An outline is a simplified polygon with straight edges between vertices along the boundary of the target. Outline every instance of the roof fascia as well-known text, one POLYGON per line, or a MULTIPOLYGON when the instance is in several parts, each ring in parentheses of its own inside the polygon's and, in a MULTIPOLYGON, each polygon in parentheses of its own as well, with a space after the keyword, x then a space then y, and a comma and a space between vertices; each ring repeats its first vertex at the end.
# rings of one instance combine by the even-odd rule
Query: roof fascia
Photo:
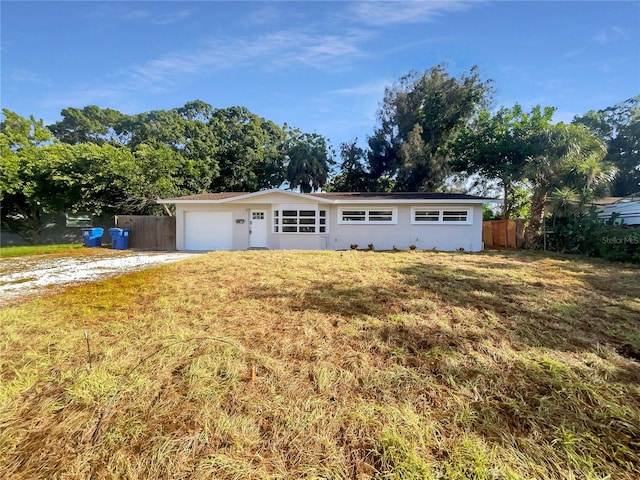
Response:
POLYGON ((334 200, 333 203, 342 205, 347 204, 385 204, 389 205, 398 204, 452 204, 450 203, 459 204, 473 204, 496 203, 503 203, 503 199, 450 199, 443 198, 439 199, 391 199, 385 200, 381 199, 375 200, 334 200))
POLYGON ((271 189, 269 190, 265 190, 219 199, 179 199, 167 200, 163 199, 157 200, 157 204, 214 204, 231 203, 269 194, 279 194, 288 195, 296 198, 300 198, 310 200, 316 202, 328 204, 334 203, 333 200, 323 198, 296 192, 278 189, 271 189))

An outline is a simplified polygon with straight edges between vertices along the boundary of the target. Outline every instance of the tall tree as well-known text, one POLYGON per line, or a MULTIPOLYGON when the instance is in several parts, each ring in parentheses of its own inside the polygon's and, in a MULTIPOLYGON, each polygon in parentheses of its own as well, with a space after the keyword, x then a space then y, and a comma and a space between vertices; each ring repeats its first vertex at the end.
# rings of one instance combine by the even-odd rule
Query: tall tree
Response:
POLYGON ((252 191, 279 186, 285 180, 283 147, 285 135, 284 131, 272 122, 253 114, 244 107, 232 107, 214 110, 208 125, 214 147, 214 156, 219 166, 219 174, 213 179, 209 189, 213 191, 252 191))
POLYGON ((304 134, 295 129, 288 132, 289 138, 285 146, 287 166, 286 178, 289 183, 289 188, 293 190, 299 188, 302 192, 307 193, 320 190, 327 182, 331 166, 334 162, 331 148, 325 138, 318 134, 304 134))
POLYGON ((451 154, 457 158, 453 163, 457 171, 467 174, 478 174, 485 178, 499 181, 504 193, 503 218, 509 218, 511 209, 521 196, 523 186, 527 186, 530 192, 530 209, 528 226, 526 233, 527 243, 534 245, 547 207, 553 192, 562 192, 566 197, 567 192, 574 192, 580 206, 594 199, 610 181, 615 170, 603 160, 606 153, 605 144, 585 128, 578 125, 552 124, 553 108, 536 106, 526 114, 518 104, 511 109, 503 108, 494 114, 484 111, 468 126, 461 130, 450 146, 451 154))
POLYGON ((584 115, 575 117, 573 123, 583 125, 593 133, 607 143, 607 155, 606 160, 615 166, 617 171, 611 187, 611 194, 615 196, 624 196, 640 192, 640 95, 634 97, 602 110, 597 111, 591 110, 584 115))
POLYGON ((92 104, 81 109, 73 108, 62 109, 61 114, 63 119, 49 126, 49 130, 62 142, 71 144, 88 143, 102 144, 107 143, 118 144, 127 143, 129 139, 123 127, 128 117, 117 110, 103 109, 92 104))
POLYGON ((606 148, 604 143, 580 125, 569 125, 560 123, 550 127, 540 141, 545 144, 541 154, 532 159, 527 168, 527 175, 532 187, 530 218, 525 233, 525 242, 532 247, 537 241, 547 205, 554 191, 564 188, 569 188, 577 191, 581 206, 594 197, 596 192, 610 180, 613 168, 605 162, 606 148))
POLYGON ((341 162, 339 166, 339 173, 333 176, 327 186, 327 190, 341 192, 357 192, 368 191, 371 180, 369 172, 366 169, 365 163, 367 158, 365 150, 357 146, 357 138, 350 142, 345 142, 340 145, 340 152, 341 162))
POLYGON ((380 125, 369 139, 371 152, 369 160, 371 173, 376 176, 387 175, 396 179, 395 189, 407 191, 434 191, 444 188, 445 180, 451 172, 450 160, 446 146, 456 133, 461 128, 484 106, 488 105, 492 92, 491 81, 482 79, 477 67, 473 67, 469 73, 456 78, 448 74, 443 65, 438 65, 421 74, 414 72, 402 77, 397 85, 386 89, 382 107, 379 112, 380 125))
POLYGON ((543 109, 536 105, 529 113, 524 112, 521 106, 516 104, 513 108, 502 108, 492 115, 489 111, 483 110, 474 121, 460 130, 450 146, 450 152, 453 157, 452 164, 455 171, 468 175, 478 174, 485 178, 498 180, 503 191, 503 218, 509 218, 513 207, 518 203, 523 184, 529 176, 529 164, 542 155, 547 147, 547 133, 550 128, 554 109, 549 106, 543 109))
POLYGON ((140 176, 132 154, 126 147, 92 143, 72 145, 56 141, 40 120, 25 119, 10 111, 3 110, 4 118, 0 126, 1 169, 9 174, 3 178, 1 205, 2 228, 18 234, 34 243, 40 243, 44 214, 83 210, 99 213, 103 211, 113 211, 121 200, 126 197, 126 191, 140 176))

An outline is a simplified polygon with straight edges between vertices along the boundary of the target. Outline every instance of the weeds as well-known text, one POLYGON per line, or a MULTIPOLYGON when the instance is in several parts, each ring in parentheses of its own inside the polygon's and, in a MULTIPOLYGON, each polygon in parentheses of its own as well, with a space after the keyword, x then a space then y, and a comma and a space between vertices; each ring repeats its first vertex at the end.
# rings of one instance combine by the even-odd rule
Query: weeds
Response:
POLYGON ((342 252, 221 252, 88 285, 72 287, 45 298, 0 310, 0 470, 6 478, 244 478, 561 479, 632 479, 640 477, 640 366, 620 352, 639 350, 640 286, 638 270, 604 263, 525 253, 462 254, 450 255, 418 251, 389 253, 350 250, 342 252))

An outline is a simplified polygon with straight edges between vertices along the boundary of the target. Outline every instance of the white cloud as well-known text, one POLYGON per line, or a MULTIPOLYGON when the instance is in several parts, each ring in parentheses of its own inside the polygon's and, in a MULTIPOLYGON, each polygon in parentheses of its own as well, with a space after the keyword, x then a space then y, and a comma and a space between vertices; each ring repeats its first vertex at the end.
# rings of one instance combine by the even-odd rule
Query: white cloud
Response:
POLYGON ((466 10, 482 2, 474 2, 455 0, 440 0, 438 1, 365 1, 359 2, 351 7, 349 13, 351 17, 361 23, 376 26, 385 26, 395 24, 422 23, 430 21, 444 14, 466 10))
POLYGON ((123 103, 125 98, 131 98, 131 94, 143 90, 147 93, 168 93, 178 84, 186 82, 192 77, 200 77, 227 70, 248 68, 268 71, 279 70, 284 72, 306 66, 312 69, 335 72, 351 68, 352 60, 365 55, 359 46, 365 40, 356 32, 333 34, 314 34, 292 31, 281 31, 252 38, 220 37, 202 42, 194 48, 171 52, 141 64, 121 69, 113 74, 109 83, 95 83, 78 87, 45 102, 45 106, 54 107, 108 103, 112 108, 123 103))
POLYGON ((606 44, 620 40, 628 40, 631 38, 631 34, 625 29, 617 26, 614 26, 600 31, 593 36, 593 40, 597 43, 602 45, 606 44))
POLYGON ((97 19, 102 21, 133 22, 146 23, 154 25, 168 25, 180 22, 190 17, 192 13, 190 9, 184 9, 169 13, 157 13, 148 9, 130 9, 126 3, 114 2, 101 4, 101 7, 94 10, 87 14, 88 18, 97 19))
POLYGON ((221 71, 226 69, 252 67, 269 70, 276 68, 287 69, 305 65, 314 69, 334 71, 347 68, 352 60, 365 55, 358 45, 364 40, 360 33, 354 32, 339 35, 323 34, 310 34, 292 31, 281 31, 250 39, 225 37, 212 39, 190 51, 172 52, 139 66, 135 66, 120 72, 120 76, 128 77, 144 85, 159 82, 172 82, 176 75, 189 75, 211 71, 221 71))
POLYGON ((190 17, 192 12, 189 10, 181 10, 174 13, 156 16, 150 18, 150 23, 157 25, 168 25, 180 22, 190 17))
POLYGON ((51 85, 51 81, 44 76, 38 73, 27 70, 21 69, 11 69, 7 71, 3 71, 3 77, 8 81, 20 84, 21 83, 27 83, 39 85, 47 86, 51 85))
POLYGON ((385 88, 393 84, 393 81, 385 80, 378 80, 378 81, 366 83, 352 87, 343 88, 329 92, 331 93, 341 95, 350 95, 363 96, 376 95, 382 98, 385 88))

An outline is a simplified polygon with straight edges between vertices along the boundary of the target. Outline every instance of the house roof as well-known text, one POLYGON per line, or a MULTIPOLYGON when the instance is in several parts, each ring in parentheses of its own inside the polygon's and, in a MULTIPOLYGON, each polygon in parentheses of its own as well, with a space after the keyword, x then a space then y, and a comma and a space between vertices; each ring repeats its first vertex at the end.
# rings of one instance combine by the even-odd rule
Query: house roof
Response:
POLYGON ((592 203, 597 206, 601 206, 611 204, 616 202, 620 200, 625 197, 600 197, 602 198, 595 199, 592 203))
POLYGON ((273 189, 254 192, 231 192, 209 193, 192 195, 158 200, 160 204, 191 203, 224 203, 270 194, 277 193, 300 198, 319 200, 323 203, 345 204, 350 203, 405 203, 424 202, 428 203, 437 202, 466 203, 502 203, 499 199, 456 193, 406 192, 343 192, 311 193, 307 194, 278 189, 273 189))
POLYGON ((335 200, 435 200, 476 200, 481 199, 490 200, 494 200, 493 198, 476 196, 472 195, 455 193, 440 193, 418 192, 331 192, 327 193, 312 193, 308 195, 335 200))
POLYGON ((171 203, 172 200, 177 200, 181 201, 186 200, 219 200, 231 198, 244 195, 247 195, 248 192, 222 192, 220 193, 211 193, 188 195, 189 196, 174 197, 166 199, 161 200, 161 202, 166 203, 171 203))

